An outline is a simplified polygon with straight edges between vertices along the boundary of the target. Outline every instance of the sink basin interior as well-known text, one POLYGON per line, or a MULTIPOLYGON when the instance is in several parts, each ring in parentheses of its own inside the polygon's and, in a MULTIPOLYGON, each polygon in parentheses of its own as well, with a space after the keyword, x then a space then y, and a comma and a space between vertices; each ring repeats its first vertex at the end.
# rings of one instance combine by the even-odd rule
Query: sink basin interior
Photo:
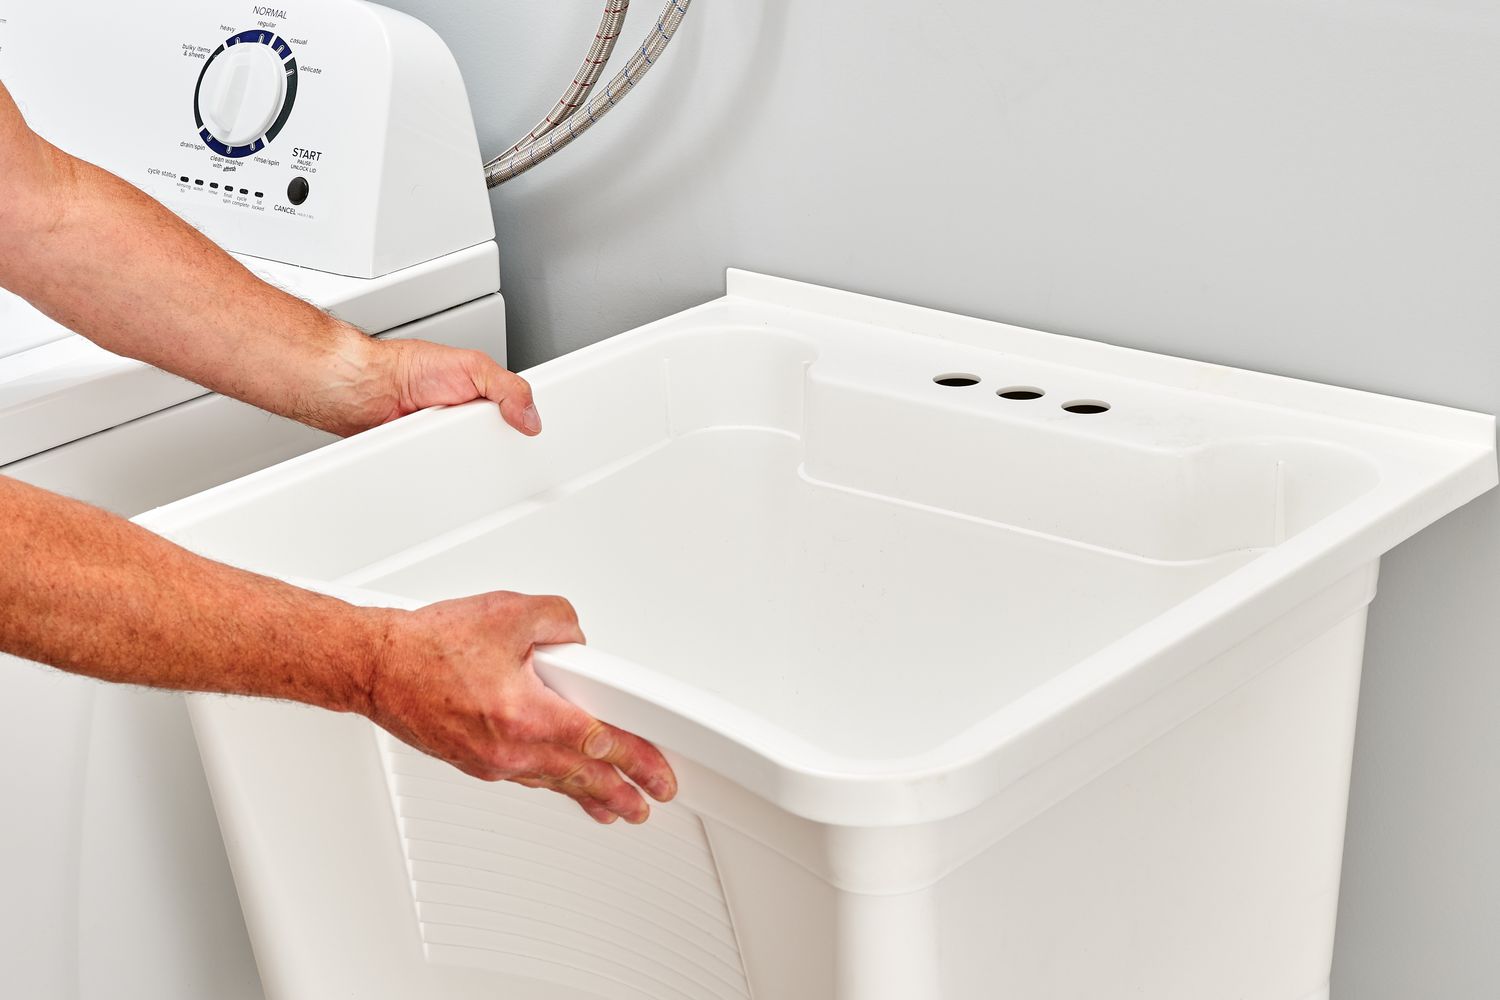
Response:
POLYGON ((725 698, 840 756, 880 758, 924 751, 1254 557, 1251 549, 1193 562, 1156 562, 829 486, 801 475, 802 441, 782 431, 741 428, 705 430, 672 439, 608 473, 515 505, 339 581, 427 602, 497 589, 564 594, 573 601, 592 644, 725 698))
MULTIPOLYGON (((548 430, 532 441, 505 428, 491 406, 423 415, 247 483, 220 502, 205 498, 203 515, 176 536, 207 554, 258 570, 432 601, 491 590, 564 594, 576 604, 592 646, 720 697, 839 757, 889 760, 929 750, 1368 492, 1380 477, 1358 452, 1242 421, 1224 426, 1212 396, 1092 385, 1069 369, 1021 371, 1025 384, 1070 380, 1063 398, 1111 398, 1113 406, 1074 412, 1039 398, 1008 399, 988 385, 944 385, 929 371, 960 350, 890 333, 842 347, 772 330, 719 330, 630 339, 569 360, 565 378, 534 378, 548 430)), ((967 351, 963 368, 977 368, 991 352, 967 351)))

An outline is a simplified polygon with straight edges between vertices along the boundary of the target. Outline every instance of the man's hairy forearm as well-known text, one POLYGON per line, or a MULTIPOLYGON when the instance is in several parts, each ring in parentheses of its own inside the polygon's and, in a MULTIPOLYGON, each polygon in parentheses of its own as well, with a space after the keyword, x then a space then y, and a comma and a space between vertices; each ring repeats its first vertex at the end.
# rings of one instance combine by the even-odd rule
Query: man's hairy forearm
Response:
POLYGON ((0 169, 8 202, 0 227, 0 283, 59 322, 116 353, 142 360, 249 403, 331 430, 342 431, 337 416, 320 412, 329 400, 366 394, 359 382, 386 376, 371 360, 367 338, 307 303, 265 284, 216 245, 138 189, 53 147, 27 129, 9 96, 0 88, 0 169))
POLYGON ((7 554, 0 568, 0 650, 100 679, 184 690, 252 694, 299 701, 339 711, 368 712, 371 686, 395 613, 357 607, 203 559, 131 523, 85 505, 0 476, 0 550, 7 554))

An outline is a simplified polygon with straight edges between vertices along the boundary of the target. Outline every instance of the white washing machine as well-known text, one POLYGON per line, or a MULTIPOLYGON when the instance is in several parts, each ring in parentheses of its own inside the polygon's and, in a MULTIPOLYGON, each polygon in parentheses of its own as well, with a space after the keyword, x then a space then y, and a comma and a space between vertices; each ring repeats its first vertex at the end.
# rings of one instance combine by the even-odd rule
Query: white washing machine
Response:
MULTIPOLYGON (((36 130, 54 143, 121 176, 162 201, 266 279, 377 335, 420 338, 479 349, 505 361, 505 325, 492 220, 466 92, 449 51, 429 29, 409 17, 356 0, 287 0, 266 6, 216 0, 163 0, 149 8, 87 0, 52 3, 0 0, 0 76, 36 130)), ((27 998, 151 998, 157 1000, 258 997, 260 989, 214 814, 180 697, 108 686, 8 659, 0 665, 0 790, 8 817, 0 827, 0 855, 7 859, 5 902, 0 908, 0 993, 27 998)), ((96 347, 0 292, 0 472, 129 516, 319 447, 331 438, 96 347)))

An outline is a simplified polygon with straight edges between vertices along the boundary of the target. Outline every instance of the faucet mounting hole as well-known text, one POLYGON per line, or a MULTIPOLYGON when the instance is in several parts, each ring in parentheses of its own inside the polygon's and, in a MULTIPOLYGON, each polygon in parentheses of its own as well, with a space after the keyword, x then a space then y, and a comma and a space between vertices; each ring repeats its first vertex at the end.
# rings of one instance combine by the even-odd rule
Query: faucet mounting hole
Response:
POLYGON ((1079 400, 1067 403, 1062 407, 1065 411, 1077 414, 1100 414, 1108 411, 1112 408, 1108 403, 1095 400, 1079 400))
POLYGON ((1007 400, 1032 400, 1041 398, 1045 395, 1045 391, 1039 388, 1026 386, 1017 386, 997 391, 997 395, 1007 400))
POLYGON ((965 387, 975 385, 981 381, 979 377, 968 373, 949 373, 936 376, 933 380, 938 385, 949 387, 965 387))

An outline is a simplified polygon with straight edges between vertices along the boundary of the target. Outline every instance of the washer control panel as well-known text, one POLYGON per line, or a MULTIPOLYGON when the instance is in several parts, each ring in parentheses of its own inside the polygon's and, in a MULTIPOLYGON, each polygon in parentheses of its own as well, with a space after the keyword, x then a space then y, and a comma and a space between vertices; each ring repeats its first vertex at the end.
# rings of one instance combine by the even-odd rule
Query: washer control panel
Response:
POLYGON ((135 7, 110 0, 0 0, 0 74, 35 130, 65 150, 114 172, 162 201, 229 250, 343 274, 367 278, 493 239, 493 227, 467 95, 451 54, 432 31, 415 19, 362 0, 155 0, 149 21, 135 7))

